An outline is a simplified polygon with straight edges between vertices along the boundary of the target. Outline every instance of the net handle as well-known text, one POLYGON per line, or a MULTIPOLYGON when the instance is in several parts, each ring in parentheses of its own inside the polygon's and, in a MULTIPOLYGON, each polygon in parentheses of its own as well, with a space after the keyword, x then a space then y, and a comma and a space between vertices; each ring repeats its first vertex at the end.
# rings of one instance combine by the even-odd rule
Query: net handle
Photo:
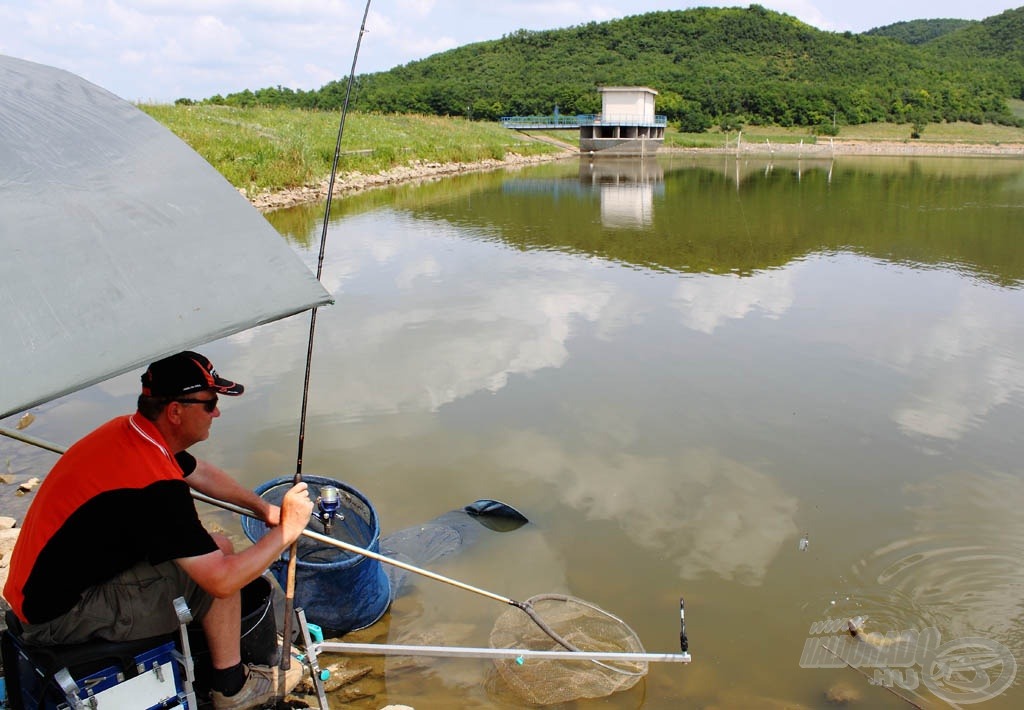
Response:
POLYGON ((510 600, 512 605, 524 612, 545 634, 568 651, 581 652, 579 648, 555 632, 537 613, 530 602, 519 602, 510 600))
POLYGON ((427 646, 323 641, 314 643, 318 653, 346 653, 358 655, 368 654, 381 655, 446 657, 455 658, 478 658, 496 660, 509 659, 564 660, 581 662, 595 660, 630 662, 655 662, 688 663, 693 661, 689 653, 651 653, 567 651, 544 651, 514 648, 491 648, 444 646, 427 646))
MULTIPOLYGON (((532 597, 525 602, 519 602, 511 601, 512 605, 526 613, 533 622, 549 637, 567 650, 581 654, 586 653, 554 631, 539 615, 534 608, 532 603, 536 600, 552 600, 567 603, 571 602, 580 604, 620 624, 628 629, 628 625, 620 618, 593 604, 577 598, 559 594, 544 594, 532 597)), ((646 672, 631 671, 609 665, 599 660, 591 658, 591 662, 596 665, 612 672, 624 675, 638 677, 645 676, 646 672)))

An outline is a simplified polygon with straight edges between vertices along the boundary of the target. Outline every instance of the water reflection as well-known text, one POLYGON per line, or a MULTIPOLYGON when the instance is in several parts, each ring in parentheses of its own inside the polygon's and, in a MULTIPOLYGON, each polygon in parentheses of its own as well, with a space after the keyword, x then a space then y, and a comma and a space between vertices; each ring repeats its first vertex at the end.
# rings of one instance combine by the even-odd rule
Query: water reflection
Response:
POLYGON ((1024 365, 1018 356, 1024 341, 1024 331, 1019 314, 1010 307, 1004 294, 988 289, 961 287, 945 317, 920 329, 915 338, 902 337, 892 345, 892 360, 903 368, 917 368, 918 387, 913 400, 894 413, 894 419, 906 431, 947 439, 957 439, 997 407, 1007 404, 1024 391, 1024 365))
MULTIPOLYGON (((996 289, 974 281, 965 280, 955 271, 926 271, 880 270, 870 262, 847 256, 830 259, 843 268, 831 269, 829 284, 822 284, 816 293, 830 309, 841 307, 833 293, 851 301, 843 306, 846 313, 843 327, 825 326, 818 329, 819 341, 839 344, 863 358, 903 373, 906 384, 889 415, 907 435, 956 441, 1001 407, 1019 398, 1024 390, 1024 364, 1018 355, 1024 347, 1024 324, 1020 317, 1021 291, 996 289), (912 273, 916 288, 907 288, 912 273), (865 337, 868 330, 874 331, 874 337, 865 337), (870 281, 870 291, 862 288, 870 281)), ((785 282, 786 274, 777 277, 785 282)))
POLYGON ((753 586, 760 585, 768 568, 786 541, 796 536, 797 499, 783 491, 778 481, 738 461, 711 450, 684 450, 671 457, 652 457, 624 452, 617 445, 605 446, 595 443, 582 450, 569 449, 562 441, 537 432, 511 432, 494 452, 497 460, 507 462, 508 475, 529 484, 540 480, 550 484, 544 488, 558 491, 559 500, 551 503, 556 507, 570 506, 589 520, 613 520, 638 547, 655 550, 672 563, 680 580, 694 580, 710 574, 719 578, 753 586))
POLYGON ((741 319, 755 311, 769 318, 778 318, 792 306, 795 296, 794 282, 799 276, 800 262, 786 268, 762 272, 743 278, 736 274, 718 275, 704 275, 680 281, 672 296, 672 303, 679 310, 683 324, 690 328, 710 335, 724 322, 731 319, 741 319))
POLYGON ((1024 168, 1015 160, 962 161, 960 173, 945 159, 844 159, 817 165, 811 161, 751 160, 722 156, 707 158, 670 156, 659 160, 664 181, 655 183, 649 204, 643 180, 621 215, 613 208, 614 224, 603 224, 601 194, 581 190, 580 173, 586 166, 556 165, 526 177, 474 177, 472 196, 398 201, 397 206, 421 218, 442 220, 518 248, 582 253, 640 267, 692 273, 736 273, 744 276, 799 260, 813 254, 848 251, 917 268, 954 268, 999 285, 1019 284, 1024 276, 1024 260, 1015 237, 1024 205, 1020 176, 1024 168), (637 223, 646 225, 642 239, 633 232, 637 223), (549 210, 552 198, 558 210, 549 210))
MULTIPOLYGON (((344 418, 356 418, 389 411, 432 410, 477 391, 497 392, 511 376, 562 366, 568 358, 567 340, 577 320, 619 327, 644 316, 614 282, 584 274, 573 260, 524 263, 509 271, 508 289, 478 289, 470 273, 478 267, 471 257, 444 264, 432 253, 418 255, 421 234, 458 233, 529 249, 563 248, 569 254, 590 254, 629 264, 695 273, 675 281, 668 298, 685 327, 710 336, 726 323, 752 317, 783 319, 812 282, 816 300, 847 320, 843 327, 820 327, 804 342, 836 343, 872 361, 907 372, 913 385, 889 415, 906 434, 955 441, 989 413, 1020 395, 1022 332, 1004 293, 960 280, 961 271, 986 281, 1018 282, 1024 272, 1024 260, 1008 225, 1020 209, 1005 201, 1021 197, 1019 161, 872 160, 751 160, 722 156, 710 159, 580 161, 574 177, 565 166, 551 166, 528 177, 479 176, 441 197, 397 198, 399 212, 409 215, 392 229, 356 217, 346 224, 348 249, 325 269, 334 296, 343 298, 368 266, 389 273, 387 285, 371 287, 417 294, 418 309, 392 314, 367 301, 374 314, 354 322, 357 361, 379 351, 404 376, 379 378, 370 372, 354 386, 347 378, 344 418), (915 319, 895 325, 886 339, 864 339, 864 328, 877 327, 879 310, 921 295, 915 319), (919 273, 927 288, 907 291, 905 276, 844 257, 851 252, 917 268, 938 269, 919 273), (408 337, 415 333, 417 367, 408 362, 408 337), (830 264, 841 266, 819 290, 820 274, 830 264), (718 178, 731 181, 733 191, 713 189, 718 178), (824 259, 809 275, 806 264, 824 259), (462 294, 451 294, 451 283, 459 283, 462 294), (475 306, 452 308, 452 299, 475 306), (858 279, 871 279, 869 290, 858 279)), ((338 375, 351 369, 338 362, 338 375)))
POLYGON ((599 190, 601 207, 601 224, 607 228, 644 228, 653 222, 654 199, 656 194, 664 195, 664 171, 662 165, 654 158, 614 158, 594 159, 580 159, 579 177, 581 185, 594 186, 599 190))
POLYGON ((524 260, 511 260, 504 266, 501 278, 484 283, 477 277, 490 250, 479 245, 462 247, 459 259, 441 261, 436 254, 436 239, 448 242, 443 225, 395 216, 394 220, 383 220, 379 213, 371 218, 355 218, 346 223, 345 248, 330 259, 324 271, 333 277, 332 293, 345 300, 343 326, 321 334, 322 385, 336 395, 328 400, 313 401, 314 410, 346 421, 401 411, 435 411, 446 404, 479 391, 495 392, 505 387, 510 377, 562 366, 568 358, 567 342, 577 322, 594 322, 603 317, 615 298, 615 285, 595 283, 578 272, 569 259, 553 259, 540 269, 524 260), (432 234, 428 244, 423 241, 426 232, 432 234))
POLYGON ((781 172, 795 176, 800 183, 807 174, 816 172, 825 175, 825 183, 831 183, 835 164, 835 157, 824 158, 820 157, 802 158, 787 157, 779 159, 762 157, 758 158, 740 158, 729 156, 722 156, 721 167, 722 176, 733 183, 737 190, 746 182, 770 178, 777 169, 781 172))
MULTIPOLYGON (((319 312, 305 456, 306 470, 343 479, 373 499, 387 534, 483 496, 506 500, 527 512, 534 524, 481 542, 438 571, 514 598, 562 589, 621 614, 653 651, 678 644, 678 595, 691 599, 695 665, 684 670, 655 668, 640 694, 600 702, 608 708, 823 706, 823 691, 838 678, 860 682, 847 668, 830 674, 798 667, 808 625, 829 616, 867 614, 870 631, 935 626, 944 636, 987 634, 1024 655, 1019 591, 1024 543, 1014 514, 1024 502, 1018 435, 1024 418, 1024 246, 1018 234, 1024 207, 1024 164, 1018 161, 863 160, 755 162, 673 155, 635 172, 561 162, 520 172, 483 174, 336 201, 323 275, 338 304, 319 312)), ((254 485, 291 471, 309 320, 300 316, 203 347, 222 371, 248 384, 246 396, 229 403, 201 451, 254 485)), ((435 643, 484 643, 497 613, 490 602, 420 582, 389 619, 393 640, 430 629, 435 643)), ((390 671, 377 705, 409 699, 415 707, 502 707, 481 688, 481 671, 426 661, 390 671)), ((65 443, 133 404, 137 372, 38 411, 32 434, 65 443)), ((316 209, 276 216, 307 260, 315 259, 316 209)), ((864 707, 901 706, 882 690, 861 684, 864 707)), ((1013 687, 993 707, 1020 707, 1021 691, 1013 687)))

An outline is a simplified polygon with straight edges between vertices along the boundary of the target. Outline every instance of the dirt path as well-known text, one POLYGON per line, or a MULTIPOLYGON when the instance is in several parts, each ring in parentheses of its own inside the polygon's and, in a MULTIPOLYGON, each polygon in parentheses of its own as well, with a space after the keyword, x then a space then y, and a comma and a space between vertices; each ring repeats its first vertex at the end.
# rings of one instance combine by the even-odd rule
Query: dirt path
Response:
POLYGON ((560 140, 552 136, 525 131, 517 131, 517 134, 525 139, 548 144, 569 152, 578 153, 578 147, 572 143, 560 140))

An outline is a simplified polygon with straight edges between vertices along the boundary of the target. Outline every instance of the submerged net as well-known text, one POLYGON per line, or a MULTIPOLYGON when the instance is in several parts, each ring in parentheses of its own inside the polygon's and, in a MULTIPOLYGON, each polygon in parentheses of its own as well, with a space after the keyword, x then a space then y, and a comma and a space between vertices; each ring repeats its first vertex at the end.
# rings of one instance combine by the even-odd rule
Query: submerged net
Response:
MULTIPOLYGON (((580 699, 602 697, 631 688, 648 672, 647 661, 548 660, 524 657, 517 659, 496 659, 495 664, 497 675, 505 686, 523 700, 535 705, 548 705, 580 699)), ((526 602, 555 634, 582 652, 604 652, 645 653, 642 644, 634 631, 619 618, 595 605, 571 596, 548 594, 531 597, 526 602)), ((490 637, 490 647, 549 651, 565 649, 522 610, 511 606, 498 618, 490 637)))

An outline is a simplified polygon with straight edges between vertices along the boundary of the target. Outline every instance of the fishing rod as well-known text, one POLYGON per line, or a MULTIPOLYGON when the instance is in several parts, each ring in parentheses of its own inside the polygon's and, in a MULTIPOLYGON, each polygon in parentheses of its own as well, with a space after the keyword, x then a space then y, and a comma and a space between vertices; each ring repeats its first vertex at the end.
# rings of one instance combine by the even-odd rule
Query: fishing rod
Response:
MULTIPOLYGON (((320 242, 316 274, 317 281, 321 280, 332 201, 342 142, 359 53, 363 36, 366 32, 366 24, 371 0, 367 0, 358 34, 341 114, 327 192, 324 217, 320 242)), ((311 311, 300 415, 295 474, 293 480, 295 486, 302 481, 302 469, 309 390, 317 313, 318 308, 314 307, 311 311)), ((287 570, 283 631, 283 638, 290 638, 294 604, 297 548, 297 541, 291 545, 287 570)), ((280 665, 281 671, 287 671, 290 667, 290 654, 282 652, 280 665)))

